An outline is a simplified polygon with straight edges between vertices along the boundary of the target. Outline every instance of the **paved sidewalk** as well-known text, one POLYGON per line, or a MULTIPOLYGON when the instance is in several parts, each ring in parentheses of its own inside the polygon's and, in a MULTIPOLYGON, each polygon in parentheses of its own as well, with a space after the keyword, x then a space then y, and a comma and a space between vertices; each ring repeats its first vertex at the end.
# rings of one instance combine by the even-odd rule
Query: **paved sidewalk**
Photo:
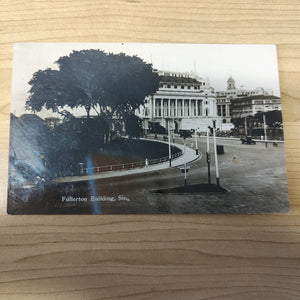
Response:
MULTIPOLYGON (((97 179, 117 177, 135 174, 139 174, 143 173, 156 171, 165 169, 169 168, 169 161, 158 164, 152 165, 147 167, 137 168, 129 170, 108 171, 100 173, 96 173, 93 175, 74 176, 64 177, 60 177, 52 180, 52 183, 76 182, 80 181, 93 180, 97 179)), ((178 147, 184 152, 183 155, 173 160, 172 161, 172 167, 178 167, 183 165, 186 163, 190 163, 202 157, 201 151, 197 156, 195 150, 187 146, 186 145, 184 150, 184 145, 176 143, 172 143, 172 145, 178 147)), ((148 139, 146 140, 152 140, 152 141, 164 143, 168 144, 167 142, 148 139)))

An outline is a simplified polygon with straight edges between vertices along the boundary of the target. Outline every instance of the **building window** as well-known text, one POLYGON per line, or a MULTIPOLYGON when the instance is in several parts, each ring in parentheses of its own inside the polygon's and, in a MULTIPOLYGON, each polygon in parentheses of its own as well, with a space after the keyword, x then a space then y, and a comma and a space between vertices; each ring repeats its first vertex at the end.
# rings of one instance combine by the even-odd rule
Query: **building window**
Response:
POLYGON ((167 85, 167 88, 171 88, 171 86, 169 85, 167 85))
POLYGON ((177 89, 177 85, 174 85, 174 88, 177 89))
POLYGON ((182 84, 181 89, 184 89, 184 86, 182 84))
POLYGON ((192 87, 188 86, 188 90, 189 89, 192 87))

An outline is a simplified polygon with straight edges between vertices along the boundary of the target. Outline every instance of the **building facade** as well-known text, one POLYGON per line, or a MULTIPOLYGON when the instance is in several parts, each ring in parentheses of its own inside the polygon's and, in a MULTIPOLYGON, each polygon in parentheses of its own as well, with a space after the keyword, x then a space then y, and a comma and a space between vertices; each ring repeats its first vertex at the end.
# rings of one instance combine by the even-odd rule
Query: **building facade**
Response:
POLYGON ((281 110, 280 98, 273 96, 273 91, 269 89, 265 89, 261 87, 256 88, 251 90, 247 90, 242 85, 240 88, 236 88, 235 84, 235 80, 230 76, 227 81, 227 89, 224 91, 216 91, 217 109, 217 114, 221 119, 222 123, 220 127, 225 124, 230 124, 232 118, 236 118, 246 114, 254 116, 258 111, 281 110), (245 97, 245 101, 241 100, 245 97), (233 106, 235 107, 233 110, 233 106))
POLYGON ((252 96, 240 97, 234 99, 231 109, 232 113, 232 117, 237 118, 244 118, 248 116, 254 116, 256 113, 261 112, 265 112, 277 110, 281 111, 281 102, 279 97, 270 95, 256 95, 252 96))
POLYGON ((149 131, 149 122, 157 123, 167 129, 169 128, 176 133, 182 130, 189 130, 206 131, 208 126, 212 126, 212 120, 217 118, 216 96, 213 89, 210 85, 209 80, 198 77, 195 73, 163 72, 157 73, 160 77, 160 82, 158 91, 152 96, 146 97, 144 105, 140 106, 136 113, 144 122, 144 129, 146 133, 149 131))

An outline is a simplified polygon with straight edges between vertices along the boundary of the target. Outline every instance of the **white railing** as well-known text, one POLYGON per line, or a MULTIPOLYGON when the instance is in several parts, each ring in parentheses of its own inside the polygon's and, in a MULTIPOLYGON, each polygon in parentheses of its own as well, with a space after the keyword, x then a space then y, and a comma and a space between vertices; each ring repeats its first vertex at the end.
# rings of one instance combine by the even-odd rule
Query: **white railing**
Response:
MULTIPOLYGON (((96 173, 113 171, 128 170, 138 168, 142 168, 147 166, 154 165, 169 161, 169 156, 165 156, 165 157, 154 159, 135 162, 118 164, 113 165, 101 166, 89 168, 83 168, 84 175, 90 175, 96 173)), ((172 160, 177 158, 181 156, 184 152, 180 151, 170 156, 172 160)))

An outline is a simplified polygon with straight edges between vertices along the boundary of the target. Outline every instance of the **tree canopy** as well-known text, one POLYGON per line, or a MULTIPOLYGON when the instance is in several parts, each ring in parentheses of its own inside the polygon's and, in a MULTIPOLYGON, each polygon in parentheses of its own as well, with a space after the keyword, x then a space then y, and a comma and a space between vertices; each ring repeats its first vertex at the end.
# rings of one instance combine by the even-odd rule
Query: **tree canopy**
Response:
POLYGON ((127 112, 131 112, 141 104, 143 103, 145 97, 156 92, 158 88, 159 80, 158 74, 154 73, 151 64, 146 63, 140 58, 136 56, 128 56, 123 53, 119 54, 106 53, 99 50, 83 50, 79 51, 74 51, 67 56, 63 56, 57 60, 58 70, 49 69, 37 71, 29 82, 31 86, 30 91, 30 95, 26 102, 26 108, 35 112, 39 112, 44 108, 65 116, 72 114, 72 109, 81 107, 85 109, 87 117, 93 112, 110 119, 114 116, 121 116, 127 112))
MULTIPOLYGON (((259 112, 257 113, 253 116, 247 116, 247 123, 249 127, 257 127, 262 126, 263 122, 263 115, 267 116, 266 117, 266 124, 270 127, 278 128, 282 127, 282 115, 281 111, 277 110, 272 110, 274 111, 263 112, 259 112)), ((238 117, 240 118, 232 118, 231 121, 235 126, 236 127, 244 127, 245 122, 245 118, 238 117)))
MULTIPOLYGON (((281 127, 282 125, 282 115, 281 111, 277 110, 272 110, 274 111, 269 111, 265 113, 266 117, 266 122, 268 126, 273 127, 281 127)), ((259 112, 254 116, 259 122, 263 123, 263 112, 259 112)))

